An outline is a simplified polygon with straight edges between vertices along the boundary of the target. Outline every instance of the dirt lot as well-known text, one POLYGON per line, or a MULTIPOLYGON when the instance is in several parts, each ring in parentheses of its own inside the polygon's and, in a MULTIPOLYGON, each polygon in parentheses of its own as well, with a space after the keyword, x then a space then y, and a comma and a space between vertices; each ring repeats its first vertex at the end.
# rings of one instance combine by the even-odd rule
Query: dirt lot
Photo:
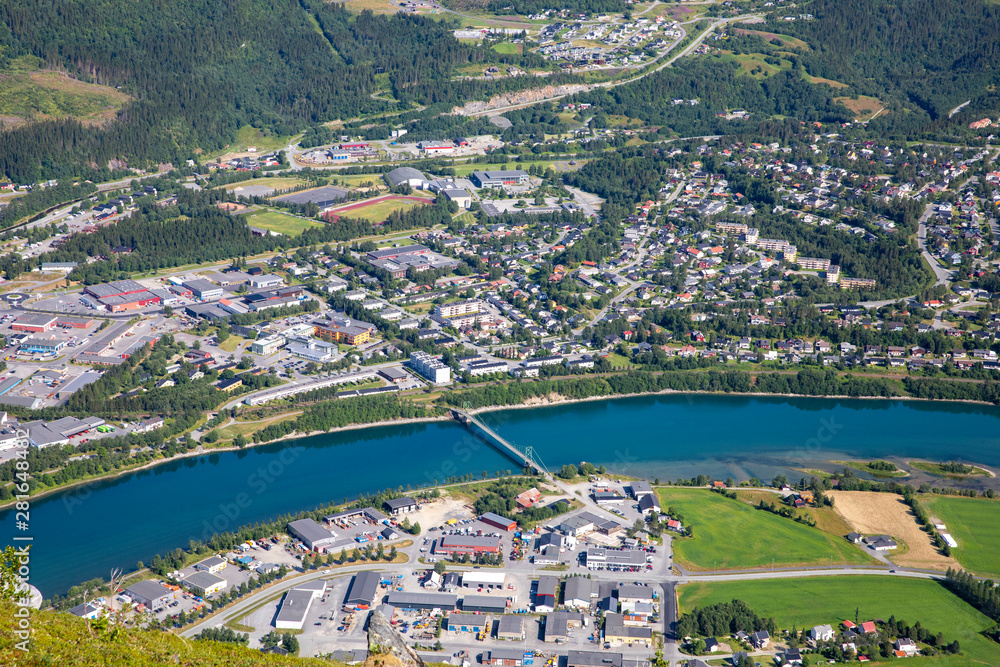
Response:
POLYGON ((431 502, 425 502, 419 511, 397 517, 400 521, 404 516, 412 522, 419 522, 424 531, 433 526, 440 526, 447 520, 452 518, 459 519, 473 518, 474 515, 462 498, 444 496, 431 502))
POLYGON ((933 545, 928 535, 920 529, 908 507, 898 495, 887 493, 852 491, 831 491, 826 494, 834 499, 834 508, 856 531, 864 535, 887 534, 909 547, 904 553, 897 555, 889 554, 892 561, 902 566, 944 570, 948 567, 958 565, 954 559, 943 556, 933 545))

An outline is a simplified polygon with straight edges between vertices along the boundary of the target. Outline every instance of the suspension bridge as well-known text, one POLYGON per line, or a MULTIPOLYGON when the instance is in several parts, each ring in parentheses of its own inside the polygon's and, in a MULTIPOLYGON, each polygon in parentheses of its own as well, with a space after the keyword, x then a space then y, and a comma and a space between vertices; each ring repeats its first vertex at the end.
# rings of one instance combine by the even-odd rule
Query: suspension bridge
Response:
POLYGON ((523 468, 528 468, 539 474, 548 476, 548 472, 534 448, 530 446, 522 448, 501 436, 471 413, 471 405, 466 401, 462 409, 452 408, 452 416, 476 434, 485 434, 485 439, 499 451, 523 468))

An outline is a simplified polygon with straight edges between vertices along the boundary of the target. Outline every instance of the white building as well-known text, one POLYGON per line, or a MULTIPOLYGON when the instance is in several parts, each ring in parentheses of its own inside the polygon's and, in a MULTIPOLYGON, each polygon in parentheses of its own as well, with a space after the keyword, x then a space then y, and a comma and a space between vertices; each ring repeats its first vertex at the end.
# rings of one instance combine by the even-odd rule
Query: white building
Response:
POLYGON ((410 365, 417 373, 436 384, 444 384, 451 381, 451 369, 436 358, 422 351, 416 351, 411 354, 410 365))
POLYGON ((272 354, 282 347, 285 343, 283 338, 276 336, 272 336, 255 340, 251 344, 250 349, 251 353, 267 356, 272 354))

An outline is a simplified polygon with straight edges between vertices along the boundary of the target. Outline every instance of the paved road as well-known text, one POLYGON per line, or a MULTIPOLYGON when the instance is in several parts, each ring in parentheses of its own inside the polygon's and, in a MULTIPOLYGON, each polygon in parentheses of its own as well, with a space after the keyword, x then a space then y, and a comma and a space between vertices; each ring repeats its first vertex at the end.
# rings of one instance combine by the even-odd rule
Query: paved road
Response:
MULTIPOLYGON (((740 22, 752 18, 757 18, 758 15, 743 15, 741 16, 714 20, 708 28, 679 53, 673 56, 655 68, 631 78, 594 84, 593 88, 611 88, 632 83, 672 65, 676 60, 690 53, 712 32, 719 26, 731 22, 740 22)), ((485 115, 499 115, 505 112, 561 99, 571 95, 567 93, 533 101, 503 106, 468 114, 470 118, 485 115)), ((667 48, 659 54, 650 62, 655 62, 668 54, 682 41, 687 37, 687 31, 681 27, 682 34, 667 48)), ((648 67, 650 63, 643 63, 628 67, 640 68, 648 67)), ((700 18, 680 24, 680 26, 705 20, 700 18)))
POLYGON ((934 286, 942 285, 946 286, 950 284, 951 272, 941 267, 937 260, 931 255, 927 249, 927 234, 926 223, 933 213, 934 205, 928 202, 924 212, 919 220, 917 238, 919 246, 924 257, 927 261, 935 275, 936 279, 934 286))
POLYGON ((684 659, 679 649, 676 639, 677 606, 676 593, 676 583, 671 581, 660 584, 662 591, 661 600, 661 613, 663 620, 663 651, 664 659, 670 663, 684 659))

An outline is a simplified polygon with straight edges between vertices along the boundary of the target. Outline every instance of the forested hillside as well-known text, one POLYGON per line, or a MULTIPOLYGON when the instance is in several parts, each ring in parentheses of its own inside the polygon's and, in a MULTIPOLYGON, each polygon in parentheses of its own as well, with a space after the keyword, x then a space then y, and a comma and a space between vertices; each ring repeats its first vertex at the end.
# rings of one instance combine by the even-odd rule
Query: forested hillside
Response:
POLYGON ((843 102, 862 94, 879 99, 888 109, 869 125, 875 135, 899 138, 944 138, 941 133, 965 130, 970 117, 995 116, 1000 106, 998 59, 1000 55, 1000 5, 982 0, 903 0, 891 3, 880 0, 813 0, 792 11, 778 9, 757 35, 740 34, 734 27, 724 42, 711 42, 712 54, 681 59, 671 67, 633 83, 576 96, 576 100, 596 104, 604 113, 625 115, 667 128, 680 136, 742 132, 770 116, 784 116, 804 121, 843 122, 856 119, 843 102), (751 112, 750 121, 727 121, 716 114, 740 108, 751 112), (968 100, 973 100, 966 112, 949 121, 948 111, 968 100), (805 43, 761 37, 769 32, 793 36, 805 43), (668 104, 672 98, 699 99, 698 106, 668 104), (813 15, 813 20, 782 20, 808 12, 813 15))
POLYGON ((873 84, 916 104, 935 118, 946 115, 951 108, 969 99, 985 95, 988 87, 996 83, 1000 51, 1000 5, 982 0, 814 0, 797 10, 812 12, 815 20, 774 23, 774 27, 803 39, 813 45, 816 54, 811 58, 813 75, 847 83, 862 93, 873 84))
POLYGON ((218 149, 234 141, 238 128, 247 124, 289 135, 313 123, 420 105, 452 104, 531 82, 524 80, 450 82, 455 67, 473 62, 534 62, 535 56, 500 54, 489 48, 460 43, 452 36, 452 24, 411 15, 351 14, 339 4, 305 0, 301 3, 276 0, 173 0, 169 2, 136 3, 125 0, 70 0, 58 3, 40 0, 0 4, 0 71, 9 56, 31 55, 83 79, 121 88, 136 98, 106 129, 86 127, 73 120, 47 121, 0 134, 0 174, 21 182, 81 174, 82 165, 100 168, 113 158, 136 164, 171 162, 194 156, 194 148, 218 149), (399 103, 371 97, 386 86, 399 103))

